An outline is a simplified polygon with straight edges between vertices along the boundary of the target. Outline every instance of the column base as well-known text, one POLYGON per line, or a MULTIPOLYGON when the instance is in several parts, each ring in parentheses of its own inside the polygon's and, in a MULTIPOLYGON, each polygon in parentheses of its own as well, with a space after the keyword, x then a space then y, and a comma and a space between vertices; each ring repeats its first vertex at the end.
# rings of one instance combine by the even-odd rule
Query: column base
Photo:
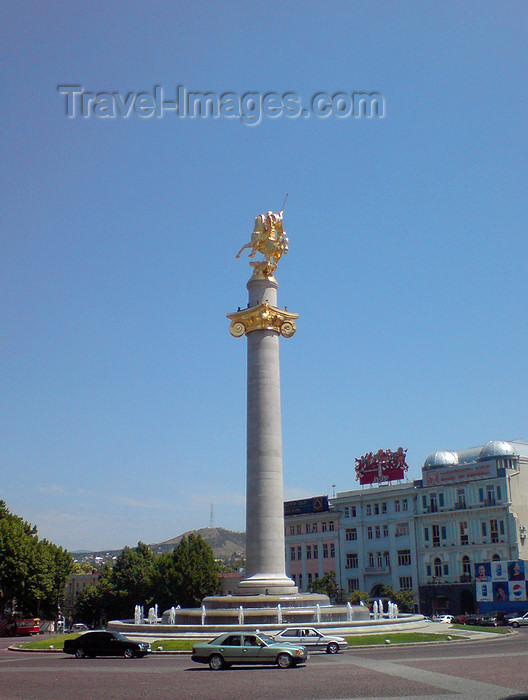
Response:
POLYGON ((239 582, 237 590, 240 595, 293 595, 298 593, 298 589, 293 580, 284 575, 276 574, 264 574, 258 573, 239 582))

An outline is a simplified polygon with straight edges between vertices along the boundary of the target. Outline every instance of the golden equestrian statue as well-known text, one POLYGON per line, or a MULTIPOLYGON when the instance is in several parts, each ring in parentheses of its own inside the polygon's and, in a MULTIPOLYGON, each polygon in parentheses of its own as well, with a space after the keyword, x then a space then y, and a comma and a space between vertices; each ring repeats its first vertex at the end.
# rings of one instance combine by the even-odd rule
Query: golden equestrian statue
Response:
POLYGON ((250 242, 244 245, 235 257, 239 258, 243 250, 250 248, 253 250, 248 257, 253 258, 258 251, 264 256, 265 260, 258 262, 253 262, 249 264, 254 268, 254 274, 260 273, 266 277, 272 277, 275 271, 278 262, 283 254, 288 253, 288 240, 283 229, 283 209, 277 214, 269 211, 256 217, 253 231, 250 242))

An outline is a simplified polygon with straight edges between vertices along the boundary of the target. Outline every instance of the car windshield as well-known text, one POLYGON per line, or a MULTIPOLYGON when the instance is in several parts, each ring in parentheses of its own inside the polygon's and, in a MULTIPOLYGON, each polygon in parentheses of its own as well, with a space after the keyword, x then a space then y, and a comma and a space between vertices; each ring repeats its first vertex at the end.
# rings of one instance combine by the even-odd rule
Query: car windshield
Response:
POLYGON ((112 635, 117 639, 123 641, 129 641, 129 640, 126 636, 121 633, 117 632, 116 632, 112 635))
POLYGON ((259 632, 258 638, 266 644, 268 645, 274 643, 274 640, 267 636, 267 635, 260 633, 259 632))

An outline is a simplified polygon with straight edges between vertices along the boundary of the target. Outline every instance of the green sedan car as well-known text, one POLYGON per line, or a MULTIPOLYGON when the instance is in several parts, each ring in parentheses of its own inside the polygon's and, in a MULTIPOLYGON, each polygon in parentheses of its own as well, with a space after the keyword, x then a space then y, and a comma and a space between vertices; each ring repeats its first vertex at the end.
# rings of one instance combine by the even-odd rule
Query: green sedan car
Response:
POLYGON ((196 643, 193 647, 192 660, 198 663, 208 664, 212 670, 221 670, 235 664, 259 665, 264 664, 272 665, 276 664, 281 668, 287 668, 306 662, 308 655, 305 646, 279 643, 259 632, 251 633, 238 633, 224 633, 211 641, 196 643))

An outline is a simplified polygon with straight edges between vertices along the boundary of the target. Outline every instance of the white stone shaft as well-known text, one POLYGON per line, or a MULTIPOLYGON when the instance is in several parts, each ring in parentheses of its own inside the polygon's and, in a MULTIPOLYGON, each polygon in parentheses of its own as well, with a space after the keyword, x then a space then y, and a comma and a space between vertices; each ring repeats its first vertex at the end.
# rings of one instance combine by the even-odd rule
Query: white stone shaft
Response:
MULTIPOLYGON (((285 554, 281 418, 279 348, 279 333, 271 330, 257 330, 247 333, 247 485, 246 508, 246 577, 239 585, 240 590, 250 593, 293 593, 297 590, 294 583, 285 573, 285 554)), ((277 283, 275 279, 252 279, 247 284, 250 308, 267 301, 272 306, 277 306, 277 283)))

